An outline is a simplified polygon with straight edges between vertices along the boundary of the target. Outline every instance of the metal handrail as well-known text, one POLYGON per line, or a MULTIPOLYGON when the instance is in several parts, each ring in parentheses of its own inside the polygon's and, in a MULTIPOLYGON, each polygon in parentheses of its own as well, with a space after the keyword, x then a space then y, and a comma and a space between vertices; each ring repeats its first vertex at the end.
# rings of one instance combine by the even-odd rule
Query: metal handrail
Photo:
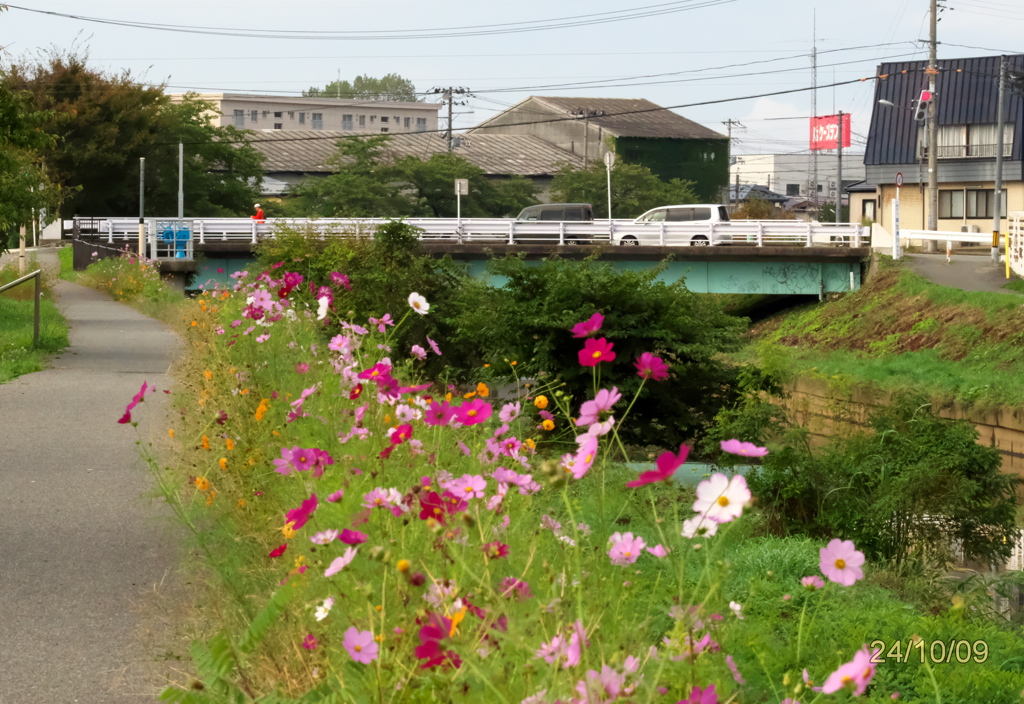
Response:
POLYGON ((40 321, 41 279, 41 268, 35 271, 0 287, 0 293, 12 288, 35 277, 34 306, 34 322, 33 347, 39 347, 40 321))

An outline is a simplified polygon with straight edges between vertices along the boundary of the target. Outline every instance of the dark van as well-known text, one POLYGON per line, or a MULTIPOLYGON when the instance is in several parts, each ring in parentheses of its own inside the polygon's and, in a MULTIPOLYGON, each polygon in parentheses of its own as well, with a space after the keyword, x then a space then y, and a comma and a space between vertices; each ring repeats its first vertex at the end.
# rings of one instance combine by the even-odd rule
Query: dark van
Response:
POLYGON ((593 220, 593 212, 591 204, 583 203, 556 203, 552 204, 543 204, 531 206, 524 208, 517 217, 516 221, 557 221, 576 222, 593 220))

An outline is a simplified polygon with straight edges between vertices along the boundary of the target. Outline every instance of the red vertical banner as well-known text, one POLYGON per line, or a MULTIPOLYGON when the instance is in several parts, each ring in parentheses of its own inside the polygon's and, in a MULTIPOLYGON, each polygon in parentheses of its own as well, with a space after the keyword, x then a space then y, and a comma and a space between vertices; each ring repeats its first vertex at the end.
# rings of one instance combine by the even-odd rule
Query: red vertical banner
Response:
MULTIPOLYGON (((810 118, 810 150, 830 150, 837 149, 839 127, 838 122, 838 115, 831 115, 810 118)), ((851 122, 849 113, 844 113, 843 117, 842 134, 842 148, 849 148, 851 144, 851 122)))

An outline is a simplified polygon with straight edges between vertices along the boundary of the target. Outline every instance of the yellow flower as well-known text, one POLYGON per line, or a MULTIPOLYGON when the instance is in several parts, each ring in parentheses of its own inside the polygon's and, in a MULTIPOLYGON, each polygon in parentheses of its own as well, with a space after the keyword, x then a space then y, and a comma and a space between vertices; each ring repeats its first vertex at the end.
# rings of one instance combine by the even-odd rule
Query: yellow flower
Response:
POLYGON ((261 421, 269 408, 270 403, 269 399, 263 398, 255 412, 255 421, 261 421))
POLYGON ((227 471, 227 461, 226 457, 221 457, 218 461, 219 466, 222 471, 227 471))
POLYGON ((239 498, 237 504, 237 508, 241 509, 245 507, 246 503, 245 499, 241 498, 239 498))
POLYGON ((552 431, 555 427, 555 423, 549 419, 545 419, 542 423, 542 428, 547 431, 552 431))
POLYGON ((539 395, 534 399, 534 403, 535 407, 542 410, 547 408, 548 404, 548 398, 543 395, 539 395))
POLYGON ((397 566, 398 571, 403 572, 407 572, 411 567, 410 560, 402 559, 397 562, 396 568, 397 566))
POLYGON ((452 399, 452 394, 451 392, 447 392, 445 396, 445 400, 450 403, 452 399))
POLYGON ((453 637, 455 634, 458 626, 465 617, 468 607, 464 607, 454 614, 451 619, 451 623, 449 637, 453 637))
POLYGON ((378 635, 374 636, 375 641, 379 643, 384 642, 385 638, 385 634, 376 634, 378 635))
POLYGON ((286 539, 290 539, 294 536, 296 531, 292 528, 293 522, 289 521, 280 530, 286 539))
POLYGON ((210 482, 204 477, 196 477, 194 481, 196 486, 199 490, 204 492, 208 490, 210 486, 210 482))
POLYGON ((226 449, 230 451, 234 449, 235 445, 234 441, 230 438, 229 438, 225 440, 226 448, 226 449))
POLYGON ((191 323, 191 327, 192 325, 194 327, 198 325, 198 322, 195 320, 194 319, 191 323))
POLYGON ((525 441, 526 445, 532 449, 536 449, 536 445, 535 441, 531 438, 527 438, 525 441))
POLYGON ((207 450, 211 449, 210 448, 210 443, 208 438, 205 434, 203 435, 202 436, 202 449, 207 450))
POLYGON ((207 380, 211 380, 213 375, 213 372, 209 370, 205 370, 203 373, 204 378, 207 380))
POLYGON ((173 429, 169 429, 168 431, 169 437, 173 439, 174 437, 174 431, 173 429))
POLYGON ((516 361, 512 361, 511 364, 513 366, 515 366, 519 363, 516 361))
POLYGON ((489 388, 483 382, 479 382, 476 388, 477 393, 482 397, 489 397, 489 388))

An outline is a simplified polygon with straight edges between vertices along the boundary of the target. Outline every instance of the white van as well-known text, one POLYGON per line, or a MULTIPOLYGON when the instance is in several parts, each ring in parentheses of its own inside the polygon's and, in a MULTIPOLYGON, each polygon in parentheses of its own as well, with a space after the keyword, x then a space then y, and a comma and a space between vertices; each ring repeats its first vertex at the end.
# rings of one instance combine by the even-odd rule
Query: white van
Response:
MULTIPOLYGON (((624 245, 657 245, 663 241, 662 233, 664 224, 690 224, 679 228, 674 226, 672 239, 677 241, 681 235, 689 246, 707 246, 731 243, 731 236, 728 232, 728 227, 717 228, 718 223, 729 223, 729 214, 726 206, 715 204, 684 205, 662 206, 648 211, 634 220, 633 226, 625 227, 619 232, 615 232, 614 243, 624 245)), ((674 240, 673 244, 684 244, 674 240)))

